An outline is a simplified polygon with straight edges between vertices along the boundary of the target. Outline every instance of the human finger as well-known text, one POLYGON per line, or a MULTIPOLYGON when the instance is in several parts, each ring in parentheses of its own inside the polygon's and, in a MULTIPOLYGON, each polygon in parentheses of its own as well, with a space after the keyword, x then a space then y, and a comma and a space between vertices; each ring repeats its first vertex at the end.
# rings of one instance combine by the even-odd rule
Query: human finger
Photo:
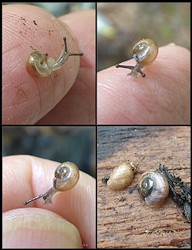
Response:
POLYGON ((85 10, 72 13, 60 17, 60 19, 63 23, 67 24, 73 34, 74 34, 79 46, 79 50, 83 52, 83 56, 84 60, 81 60, 80 69, 77 77, 75 83, 68 94, 47 114, 36 124, 69 124, 94 124, 95 122, 95 60, 95 10, 85 10))
POLYGON ((58 214, 77 227, 81 236, 83 244, 89 247, 95 247, 95 229, 96 225, 95 218, 95 206, 96 200, 95 179, 82 172, 80 174, 80 179, 75 187, 67 191, 59 193, 53 197, 52 204, 43 205, 44 203, 42 199, 37 200, 26 206, 23 205, 23 202, 47 191, 53 186, 53 179, 55 170, 59 163, 30 156, 11 156, 3 158, 3 212, 15 209, 25 207, 25 209, 29 209, 31 207, 43 208, 49 210, 58 214))
POLYGON ((52 212, 45 209, 33 208, 24 209, 23 207, 19 209, 14 209, 3 213, 3 248, 82 248, 82 244, 80 235, 76 227, 55 213, 52 212))
POLYGON ((37 77, 29 74, 26 68, 26 58, 33 50, 41 51, 48 54, 49 57, 56 59, 58 58, 63 48, 63 38, 66 37, 68 49, 71 52, 79 52, 77 44, 72 35, 65 25, 52 15, 43 9, 32 5, 19 5, 7 5, 3 6, 3 55, 2 59, 3 71, 3 85, 2 90, 3 94, 2 103, 2 112, 3 124, 33 124, 36 122, 52 109, 67 93, 74 83, 78 73, 80 60, 79 56, 70 56, 61 69, 53 72, 50 76, 44 77, 37 77))
MULTIPOLYGON (((149 67, 143 68, 146 75, 145 79, 139 76, 138 79, 128 76, 129 70, 112 67, 98 73, 98 113, 98 124, 189 124, 190 120, 190 54, 188 50, 182 47, 176 46, 166 46, 159 49, 159 53, 155 61, 149 67)), ((135 65, 133 60, 122 64, 135 65)))

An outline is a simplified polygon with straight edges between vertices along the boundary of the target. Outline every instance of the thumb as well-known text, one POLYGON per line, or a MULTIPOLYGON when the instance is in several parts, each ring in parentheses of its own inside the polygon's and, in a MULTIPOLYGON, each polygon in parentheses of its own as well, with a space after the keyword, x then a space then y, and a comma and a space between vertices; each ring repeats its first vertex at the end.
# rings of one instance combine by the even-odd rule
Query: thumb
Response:
POLYGON ((28 208, 26 209, 17 209, 8 211, 3 214, 3 248, 67 248, 82 248, 82 244, 79 232, 76 227, 64 219, 60 216, 50 211, 44 209, 34 208, 28 208))

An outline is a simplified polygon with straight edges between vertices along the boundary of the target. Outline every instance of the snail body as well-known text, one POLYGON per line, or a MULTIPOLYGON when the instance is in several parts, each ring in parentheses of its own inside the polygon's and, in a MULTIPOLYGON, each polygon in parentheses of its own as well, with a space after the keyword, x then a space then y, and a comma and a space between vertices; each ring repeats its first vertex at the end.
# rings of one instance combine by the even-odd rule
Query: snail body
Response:
POLYGON ((131 162, 129 163, 124 163, 114 168, 110 176, 108 182, 107 180, 107 185, 108 185, 110 189, 117 191, 118 190, 122 190, 124 189, 131 184, 132 181, 137 170, 137 168, 138 164, 131 162))
POLYGON ((136 78, 138 78, 137 77, 139 73, 143 76, 141 77, 145 77, 145 75, 141 70, 142 68, 151 64, 156 58, 158 54, 158 47, 156 43, 156 42, 151 39, 147 38, 149 39, 143 39, 136 43, 133 48, 133 57, 135 60, 137 64, 135 66, 117 65, 116 66, 117 68, 121 67, 122 68, 127 68, 131 70, 131 73, 127 74, 136 78))
POLYGON ((26 67, 27 70, 30 74, 41 77, 46 77, 52 74, 53 71, 59 70, 68 58, 70 56, 81 56, 84 54, 82 53, 72 53, 67 50, 67 46, 66 37, 63 38, 64 42, 64 48, 63 48, 59 57, 57 60, 52 59, 54 58, 49 58, 47 53, 41 52, 42 51, 37 51, 31 52, 27 58, 26 67))
POLYGON ((146 203, 151 207, 158 207, 162 206, 165 202, 169 194, 169 185, 167 180, 165 176, 160 171, 156 170, 156 171, 147 172, 141 175, 138 182, 138 187, 139 193, 143 196, 146 203))
POLYGON ((45 200, 45 204, 50 203, 52 203, 52 198, 55 194, 59 192, 66 191, 73 188, 77 183, 79 179, 79 170, 77 166, 74 163, 70 162, 64 162, 57 167, 55 171, 55 176, 53 180, 53 187, 51 188, 44 194, 39 195, 23 203, 26 205, 35 200, 42 198, 45 200))

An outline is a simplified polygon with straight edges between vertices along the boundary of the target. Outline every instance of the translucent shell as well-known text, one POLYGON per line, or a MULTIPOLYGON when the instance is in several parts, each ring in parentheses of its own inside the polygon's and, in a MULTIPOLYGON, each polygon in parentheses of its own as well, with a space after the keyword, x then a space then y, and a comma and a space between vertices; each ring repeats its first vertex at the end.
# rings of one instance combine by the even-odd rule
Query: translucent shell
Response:
POLYGON ((148 65, 152 63, 156 58, 158 54, 158 47, 156 43, 151 39, 142 39, 142 40, 135 44, 133 48, 133 56, 136 61, 136 62, 140 63, 140 66, 143 67, 148 65))
POLYGON ((47 53, 46 53, 39 51, 35 51, 30 53, 27 58, 26 64, 26 68, 28 72, 32 75, 42 77, 46 77, 52 74, 53 71, 59 70, 68 58, 70 56, 81 56, 84 54, 82 53, 72 53, 68 51, 67 46, 66 37, 63 38, 64 42, 64 48, 63 48, 59 57, 57 60, 52 59, 54 58, 49 58, 47 53))
POLYGON ((117 64, 116 67, 119 68, 126 68, 131 70, 131 72, 127 75, 130 75, 136 78, 137 78, 138 74, 141 74, 142 77, 145 77, 145 75, 142 70, 142 68, 151 64, 156 58, 158 54, 158 47, 156 43, 151 39, 147 38, 149 39, 143 39, 134 45, 133 50, 133 58, 135 59, 136 63, 136 65, 134 66, 121 65, 117 64))

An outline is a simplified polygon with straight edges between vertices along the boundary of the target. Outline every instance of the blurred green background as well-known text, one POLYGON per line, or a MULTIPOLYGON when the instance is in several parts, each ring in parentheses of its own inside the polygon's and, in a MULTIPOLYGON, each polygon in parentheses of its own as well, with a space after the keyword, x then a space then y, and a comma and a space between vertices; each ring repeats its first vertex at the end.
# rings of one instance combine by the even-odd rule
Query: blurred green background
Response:
POLYGON ((99 71, 131 58, 133 45, 140 40, 144 38, 151 38, 156 41, 159 46, 162 46, 173 42, 176 44, 190 49, 190 3, 174 3, 171 2, 167 3, 97 3, 97 39, 98 53, 97 70, 99 71))
POLYGON ((96 136, 95 127, 84 126, 5 126, 2 128, 3 142, 3 156, 23 154, 27 154, 43 158, 60 162, 71 161, 75 163, 79 168, 81 170, 89 174, 94 177, 96 177, 96 155, 95 151, 96 143, 96 136))

